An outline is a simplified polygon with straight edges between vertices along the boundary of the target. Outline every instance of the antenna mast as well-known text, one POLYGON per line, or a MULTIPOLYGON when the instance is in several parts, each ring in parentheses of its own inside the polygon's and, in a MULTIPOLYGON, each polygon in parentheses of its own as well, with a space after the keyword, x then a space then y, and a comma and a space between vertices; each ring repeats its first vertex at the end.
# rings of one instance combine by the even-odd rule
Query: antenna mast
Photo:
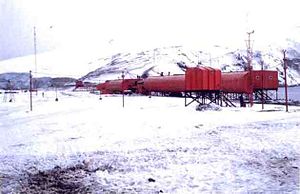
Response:
POLYGON ((34 55, 35 69, 35 74, 37 74, 37 55, 36 57, 37 53, 37 49, 36 38, 36 28, 34 25, 34 33, 33 31, 34 35, 34 55))
POLYGON ((245 70, 249 72, 250 79, 250 83, 251 91, 249 95, 250 106, 252 107, 253 105, 253 90, 252 73, 253 68, 252 65, 252 58, 253 54, 252 49, 253 44, 251 44, 251 36, 254 32, 254 30, 250 31, 252 32, 247 32, 248 38, 246 41, 247 53, 247 67, 246 65, 245 70))

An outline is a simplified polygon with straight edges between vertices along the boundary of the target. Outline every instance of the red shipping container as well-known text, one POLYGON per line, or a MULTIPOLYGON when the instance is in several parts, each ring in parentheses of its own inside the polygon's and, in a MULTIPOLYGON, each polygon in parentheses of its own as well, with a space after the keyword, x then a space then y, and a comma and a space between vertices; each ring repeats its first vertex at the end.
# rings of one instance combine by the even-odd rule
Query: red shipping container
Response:
POLYGON ((163 76, 149 77, 145 79, 144 78, 144 82, 142 86, 144 91, 151 92, 184 92, 185 90, 185 76, 183 75, 174 75, 172 76, 163 76))
POLYGON ((221 71, 218 69, 217 69, 210 67, 206 67, 209 71, 209 80, 208 78, 209 82, 208 81, 209 85, 209 90, 220 90, 221 78, 221 71))
POLYGON ((251 85, 250 74, 247 72, 231 72, 229 73, 222 73, 221 82, 221 89, 223 92, 234 93, 248 93, 248 94, 253 92, 253 88, 251 85))
POLYGON ((254 90, 262 90, 260 89, 269 90, 277 90, 278 88, 278 73, 277 71, 265 70, 255 70, 252 72, 252 76, 253 86, 254 90), (263 80, 262 78, 263 76, 263 80))
POLYGON ((104 83, 101 86, 99 83, 99 88, 102 88, 103 92, 103 93, 110 94, 119 94, 123 92, 125 90, 130 90, 133 92, 135 92, 137 89, 137 81, 140 79, 124 79, 124 81, 120 79, 118 80, 108 80, 104 83))
POLYGON ((186 91, 201 91, 208 90, 209 88, 208 81, 209 83, 209 71, 207 68, 199 67, 196 67, 192 68, 188 68, 186 71, 185 77, 186 83, 186 91))
POLYGON ((122 93, 122 80, 109 80, 107 81, 106 82, 106 93, 110 94, 117 93, 122 93))
POLYGON ((106 81, 105 83, 101 83, 96 86, 97 91, 98 90, 103 94, 107 93, 106 92, 106 81))

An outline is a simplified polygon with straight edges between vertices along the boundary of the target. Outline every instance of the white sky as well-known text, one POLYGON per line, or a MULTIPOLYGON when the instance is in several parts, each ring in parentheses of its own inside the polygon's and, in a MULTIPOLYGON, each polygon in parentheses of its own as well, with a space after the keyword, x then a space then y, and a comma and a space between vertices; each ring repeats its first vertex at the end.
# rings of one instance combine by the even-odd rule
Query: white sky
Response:
POLYGON ((253 37, 257 47, 281 41, 285 38, 300 25, 300 13, 298 10, 298 0, 225 0, 125 0, 109 0, 105 1, 95 0, 26 0, 19 5, 28 12, 28 17, 35 21, 37 28, 41 31, 51 24, 55 27, 51 30, 51 35, 47 34, 52 41, 59 43, 61 48, 70 49, 87 49, 91 52, 101 52, 101 50, 117 49, 127 49, 134 48, 141 49, 172 45, 185 45, 200 48, 217 44, 224 46, 245 47, 246 32, 254 29, 255 33, 253 37), (113 38, 112 44, 107 43, 113 38))

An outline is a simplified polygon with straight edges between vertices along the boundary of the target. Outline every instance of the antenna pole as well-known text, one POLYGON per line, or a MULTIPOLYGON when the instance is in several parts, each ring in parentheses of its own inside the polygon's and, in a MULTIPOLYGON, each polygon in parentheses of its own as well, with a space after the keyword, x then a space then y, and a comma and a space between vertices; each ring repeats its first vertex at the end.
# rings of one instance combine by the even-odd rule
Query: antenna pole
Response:
POLYGON ((261 98, 262 104, 262 109, 264 109, 264 69, 263 65, 264 67, 264 63, 265 62, 261 61, 261 79, 262 87, 262 91, 261 96, 262 94, 261 98))
POLYGON ((34 51, 35 65, 35 75, 37 72, 37 51, 36 36, 36 28, 34 25, 34 51))
POLYGON ((284 50, 283 51, 283 59, 284 65, 283 63, 284 67, 284 73, 285 89, 285 98, 286 112, 288 112, 288 98, 287 83, 287 77, 286 73, 287 65, 286 52, 288 51, 284 50))
POLYGON ((122 105, 124 109, 125 100, 124 102, 124 80, 125 74, 124 76, 124 71, 122 71, 122 105))
POLYGON ((253 104, 253 89, 252 72, 252 68, 253 70, 252 63, 252 58, 253 52, 252 54, 251 38, 251 34, 255 33, 254 32, 254 30, 250 32, 247 32, 248 36, 248 39, 246 40, 247 52, 247 65, 246 69, 249 73, 250 79, 250 92, 249 97, 250 105, 252 108, 253 104))

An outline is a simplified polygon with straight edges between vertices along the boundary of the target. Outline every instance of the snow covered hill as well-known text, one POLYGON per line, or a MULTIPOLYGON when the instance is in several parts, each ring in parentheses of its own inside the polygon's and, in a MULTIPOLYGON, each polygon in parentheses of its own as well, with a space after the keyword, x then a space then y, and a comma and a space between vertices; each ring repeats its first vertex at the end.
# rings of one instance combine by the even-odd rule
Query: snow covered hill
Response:
MULTIPOLYGON (((246 55, 246 50, 239 49, 232 51, 230 49, 221 47, 216 45, 211 51, 202 51, 188 48, 181 46, 174 46, 161 48, 157 48, 152 50, 148 50, 136 53, 119 53, 109 57, 96 59, 89 64, 97 64, 98 68, 84 76, 80 79, 87 81, 96 82, 103 82, 108 79, 117 79, 121 77, 122 70, 123 72, 124 70, 126 78, 132 78, 138 76, 158 75, 162 72, 165 74, 183 74, 185 67, 192 67, 198 65, 210 66, 218 68, 225 72, 232 71, 242 71, 245 67, 247 63, 246 55)), ((279 70, 279 78, 280 84, 283 84, 283 73, 282 50, 278 48, 274 48, 270 47, 269 50, 263 51, 254 50, 253 55, 253 68, 257 70, 261 69, 262 63, 264 69, 275 70, 279 70)), ((300 43, 289 41, 290 45, 288 48, 288 85, 300 85, 300 43)))

